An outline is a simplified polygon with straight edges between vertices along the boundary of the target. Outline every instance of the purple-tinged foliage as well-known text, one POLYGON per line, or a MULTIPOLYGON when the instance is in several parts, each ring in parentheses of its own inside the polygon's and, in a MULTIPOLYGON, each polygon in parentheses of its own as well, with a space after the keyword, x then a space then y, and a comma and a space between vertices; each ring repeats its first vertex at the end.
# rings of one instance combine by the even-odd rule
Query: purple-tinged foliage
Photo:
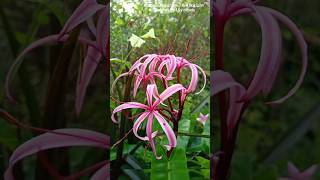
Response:
POLYGON ((291 162, 288 162, 288 177, 284 178, 280 178, 280 180, 312 180, 314 175, 317 170, 317 165, 313 165, 307 169, 302 172, 291 162))
MULTIPOLYGON (((32 43, 17 56, 7 75, 5 88, 6 90, 7 97, 12 100, 13 99, 10 93, 10 84, 14 77, 26 54, 41 46, 51 44, 56 44, 60 42, 65 42, 76 27, 81 27, 81 31, 77 41, 87 48, 85 52, 87 52, 79 77, 76 89, 76 114, 80 113, 87 87, 100 61, 104 58, 108 57, 107 52, 107 46, 109 34, 108 28, 109 20, 108 7, 105 5, 98 4, 96 0, 83 0, 82 2, 67 21, 59 34, 50 35, 32 43), (85 28, 89 28, 94 38, 86 33, 85 28), (97 18, 97 23, 92 20, 97 18)), ((43 133, 45 133, 35 137, 19 146, 12 154, 9 161, 9 166, 4 175, 5 180, 15 180, 11 170, 17 162, 30 155, 49 149, 76 146, 85 146, 102 148, 106 150, 109 149, 109 136, 93 131, 81 129, 67 129, 48 130, 26 126, 20 123, 7 113, 1 110, 0 112, 7 120, 20 128, 24 128, 43 133)), ((61 176, 55 169, 48 170, 55 179, 78 179, 82 176, 95 172, 90 179, 95 180, 102 180, 109 179, 109 161, 103 161, 92 166, 82 171, 66 177, 61 176)))
POLYGON ((302 63, 300 76, 294 87, 283 97, 275 101, 269 103, 281 103, 293 95, 301 85, 307 69, 307 45, 301 32, 291 20, 279 12, 269 8, 257 5, 255 1, 243 0, 232 1, 230 0, 217 0, 213 2, 213 14, 215 18, 215 23, 224 25, 234 17, 237 16, 248 14, 252 15, 260 26, 262 34, 262 43, 259 63, 255 73, 247 89, 246 95, 243 100, 247 101, 251 99, 261 92, 268 94, 271 90, 280 66, 282 49, 282 40, 281 33, 278 22, 280 22, 290 30, 296 38, 302 54, 302 63))
POLYGON ((78 146, 85 146, 96 147, 105 149, 109 149, 109 137, 103 134, 97 132, 81 129, 58 129, 53 131, 49 131, 30 140, 24 143, 17 148, 13 153, 10 158, 9 162, 9 166, 5 173, 5 180, 14 180, 13 176, 12 171, 13 166, 20 160, 26 157, 41 151, 56 148, 78 146))
POLYGON ((61 42, 65 42, 69 38, 69 33, 73 30, 79 25, 83 23, 88 26, 81 26, 83 29, 88 27, 92 32, 94 36, 94 39, 91 39, 83 30, 78 39, 79 42, 87 47, 87 53, 81 70, 80 70, 78 82, 76 89, 76 100, 75 104, 76 109, 76 113, 79 114, 81 110, 83 102, 87 87, 99 63, 103 57, 107 57, 107 39, 109 35, 108 28, 109 20, 108 15, 108 6, 99 4, 94 0, 84 0, 74 12, 68 20, 59 34, 52 35, 48 36, 36 41, 29 45, 26 49, 21 52, 12 65, 7 75, 6 82, 6 94, 9 99, 13 100, 10 91, 10 84, 23 60, 24 56, 36 48, 43 46, 43 45, 54 44, 61 42), (98 18, 97 23, 92 21, 95 14, 98 18))
POLYGON ((260 93, 269 94, 275 81, 281 64, 282 46, 282 37, 279 22, 287 27, 292 33, 296 39, 302 55, 302 61, 301 72, 297 81, 291 90, 284 96, 277 100, 266 103, 269 104, 277 104, 282 103, 294 94, 301 85, 307 70, 308 59, 307 50, 307 45, 302 34, 295 24, 288 18, 279 12, 266 7, 258 5, 258 1, 244 0, 212 0, 212 11, 215 27, 215 70, 211 74, 211 78, 212 82, 211 86, 212 96, 219 93, 219 102, 221 130, 221 154, 217 163, 216 173, 213 175, 213 179, 223 180, 228 177, 232 157, 235 146, 239 122, 242 114, 248 106, 254 97, 260 93), (247 86, 244 86, 234 80, 224 67, 223 55, 224 35, 224 29, 227 23, 234 17, 248 14, 252 15, 261 28, 262 41, 259 62, 253 76, 247 86), (225 102, 228 98, 229 103, 225 102))

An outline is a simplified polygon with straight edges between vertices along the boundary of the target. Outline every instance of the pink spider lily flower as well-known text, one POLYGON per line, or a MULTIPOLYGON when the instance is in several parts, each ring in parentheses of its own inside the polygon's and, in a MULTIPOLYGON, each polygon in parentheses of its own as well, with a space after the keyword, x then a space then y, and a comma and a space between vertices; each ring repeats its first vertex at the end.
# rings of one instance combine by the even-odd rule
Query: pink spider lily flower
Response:
POLYGON ((206 121, 208 120, 209 114, 205 115, 204 116, 201 112, 199 116, 196 120, 197 120, 197 121, 204 125, 205 125, 206 121))
POLYGON ((55 44, 60 42, 64 42, 69 38, 69 33, 75 29, 79 24, 87 22, 85 27, 83 25, 80 34, 78 38, 78 42, 88 47, 86 56, 81 70, 78 77, 78 83, 76 89, 76 100, 75 104, 76 108, 76 113, 79 114, 81 110, 83 102, 87 87, 100 61, 103 57, 107 57, 107 47, 109 32, 108 33, 109 15, 109 11, 108 6, 104 5, 98 4, 96 0, 83 0, 81 4, 79 5, 71 16, 67 21, 62 29, 59 34, 50 35, 46 37, 40 39, 34 42, 21 52, 18 56, 14 61, 7 75, 5 84, 6 92, 7 97, 13 101, 10 91, 10 84, 16 73, 18 69, 23 61, 25 55, 35 49, 44 45, 51 44, 55 44), (92 40, 86 31, 85 32, 86 27, 90 29, 91 33, 94 37, 92 40), (98 19, 96 25, 92 20, 92 16, 98 15, 98 19))
POLYGON ((122 104, 115 108, 112 114, 112 118, 113 122, 118 123, 115 117, 116 113, 125 109, 141 109, 146 110, 138 117, 133 126, 133 131, 135 136, 140 139, 144 141, 148 140, 153 151, 153 152, 157 159, 161 159, 162 156, 157 156, 157 155, 153 139, 156 135, 158 131, 152 132, 153 119, 155 118, 161 126, 166 135, 168 139, 169 144, 164 146, 167 148, 168 152, 169 151, 176 146, 177 140, 174 132, 167 121, 165 119, 159 112, 158 107, 161 103, 177 92, 185 90, 185 88, 180 84, 175 84, 169 87, 165 90, 159 95, 157 90, 157 86, 154 84, 148 84, 146 93, 147 97, 147 105, 136 102, 129 102, 122 104), (147 137, 142 137, 138 134, 138 130, 143 122, 147 118, 147 122, 146 131, 147 137), (153 96, 156 99, 153 103, 153 96))
POLYGON ((227 116, 227 122, 229 133, 228 131, 228 136, 231 137, 231 133, 240 117, 240 114, 244 103, 239 101, 244 97, 245 93, 245 88, 239 83, 234 80, 230 74, 221 70, 216 70, 211 73, 211 77, 210 78, 212 82, 211 85, 211 96, 213 96, 224 90, 230 89, 229 90, 229 108, 227 116))
POLYGON ((317 169, 317 165, 313 165, 304 171, 302 173, 292 162, 288 162, 288 169, 289 177, 285 178, 280 178, 280 180, 310 180, 314 179, 312 178, 315 173, 317 169))
POLYGON ((179 57, 177 58, 178 62, 177 67, 178 71, 186 67, 189 67, 191 71, 191 80, 187 89, 186 93, 190 93, 195 91, 197 86, 198 76, 198 69, 201 72, 203 77, 204 83, 203 87, 199 90, 201 91, 195 93, 195 94, 199 94, 200 93, 204 90, 206 83, 206 75, 203 69, 199 66, 195 64, 191 63, 185 59, 181 57, 179 57))
POLYGON ((153 85, 155 82, 155 78, 158 78, 164 81, 165 85, 169 87, 169 82, 175 79, 180 78, 180 71, 184 68, 188 67, 191 71, 191 80, 182 97, 182 102, 187 94, 195 91, 197 86, 198 80, 198 75, 200 70, 203 77, 204 84, 200 91, 194 94, 200 94, 205 87, 206 83, 206 75, 203 69, 199 66, 195 64, 191 63, 185 59, 181 57, 177 57, 173 55, 165 55, 147 54, 142 57, 135 62, 130 69, 129 72, 121 74, 120 76, 115 79, 111 89, 112 89, 119 78, 132 74, 135 76, 135 80, 133 90, 133 96, 135 97, 142 81, 145 87, 150 81, 153 85), (179 72, 175 78, 173 75, 175 71, 179 72), (166 71, 166 73, 163 72, 166 71))
POLYGON ((280 28, 278 22, 280 22, 286 26, 294 35, 299 45, 302 56, 302 64, 300 76, 292 89, 283 97, 275 101, 269 102, 270 103, 282 103, 294 94, 301 85, 307 70, 307 45, 302 34, 295 24, 288 18, 279 12, 276 11, 269 8, 257 5, 258 1, 242 0, 215 0, 213 3, 213 14, 216 22, 219 26, 220 30, 223 31, 225 25, 232 17, 242 15, 249 14, 253 16, 261 28, 262 34, 262 45, 260 59, 256 71, 242 100, 247 101, 251 99, 261 92, 267 94, 270 92, 277 75, 280 65, 282 49, 282 41, 280 28))

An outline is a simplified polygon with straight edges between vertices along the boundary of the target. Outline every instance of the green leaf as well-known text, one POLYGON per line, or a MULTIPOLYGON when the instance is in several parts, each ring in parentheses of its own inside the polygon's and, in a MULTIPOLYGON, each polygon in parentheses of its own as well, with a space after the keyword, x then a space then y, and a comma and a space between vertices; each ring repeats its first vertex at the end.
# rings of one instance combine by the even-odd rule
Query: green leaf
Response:
POLYGON ((40 11, 37 15, 37 17, 36 17, 39 24, 42 25, 47 25, 49 22, 49 17, 46 12, 42 11, 40 11))
POLYGON ((209 179, 210 175, 210 160, 204 158, 200 156, 197 156, 196 158, 199 163, 201 167, 200 172, 201 170, 201 174, 208 179, 209 179))
MULTIPOLYGON (((188 119, 181 119, 179 122, 179 132, 189 132, 190 130, 190 120, 188 119)), ((190 137, 186 136, 178 136, 177 140, 178 144, 177 142, 177 147, 186 148, 188 144, 190 137)))
POLYGON ((17 138, 16 137, 16 132, 15 128, 14 128, 3 120, 3 119, 0 118, 0 144, 1 144, 11 150, 13 150, 18 146, 19 142, 17 138))
POLYGON ((123 60, 116 58, 112 58, 110 59, 111 63, 116 63, 126 67, 129 68, 131 67, 131 63, 125 60, 123 60))
POLYGON ((115 24, 119 26, 124 25, 124 21, 122 19, 118 18, 117 18, 115 22, 115 24))
POLYGON ((129 40, 132 47, 139 47, 137 48, 141 47, 141 45, 145 43, 145 40, 142 39, 134 34, 133 33, 129 40))
POLYGON ((166 155, 161 158, 163 159, 157 160, 154 157, 151 163, 151 180, 165 180, 163 179, 170 180, 189 180, 189 173, 187 167, 187 161, 186 157, 185 150, 181 148, 175 148, 172 155, 170 159, 167 159, 166 155))
POLYGON ((147 33, 142 36, 141 37, 145 39, 152 38, 156 38, 155 35, 154 30, 152 27, 147 33))

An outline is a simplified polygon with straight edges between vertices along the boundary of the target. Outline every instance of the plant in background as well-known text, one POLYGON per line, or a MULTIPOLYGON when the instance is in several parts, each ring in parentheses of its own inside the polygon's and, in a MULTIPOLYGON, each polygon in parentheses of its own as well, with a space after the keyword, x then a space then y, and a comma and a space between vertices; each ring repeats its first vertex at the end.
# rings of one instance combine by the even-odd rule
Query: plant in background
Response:
POLYGON ((287 178, 280 178, 280 180, 310 180, 314 179, 312 177, 315 173, 317 169, 317 165, 313 165, 307 169, 302 172, 291 162, 290 163, 289 161, 287 166, 289 175, 287 178))
POLYGON ((185 101, 188 95, 195 92, 197 88, 199 72, 201 72, 204 80, 204 84, 201 90, 194 94, 199 94, 204 89, 206 82, 206 75, 202 68, 197 65, 190 62, 182 57, 177 57, 169 54, 165 55, 148 54, 135 61, 129 71, 120 75, 114 82, 111 89, 111 93, 119 78, 126 76, 134 77, 133 97, 136 97, 139 91, 146 95, 146 99, 142 98, 139 102, 126 102, 115 108, 112 114, 112 118, 113 122, 118 123, 115 116, 117 112, 127 109, 142 109, 143 112, 133 116, 138 116, 133 126, 133 133, 139 140, 148 141, 157 159, 162 159, 157 154, 153 138, 154 139, 158 134, 158 130, 154 131, 154 127, 153 122, 155 117, 168 139, 168 145, 164 145, 169 153, 169 157, 177 142, 176 137, 178 134, 179 125, 182 115, 185 101), (188 67, 191 71, 191 78, 188 85, 183 85, 183 80, 181 76, 181 71, 188 67), (145 119, 147 119, 146 132, 147 136, 141 137, 138 133, 145 119), (160 86, 162 86, 163 91, 159 93, 160 86), (176 107, 174 102, 178 102, 178 106, 176 107), (174 94, 179 94, 175 99, 174 94), (143 104, 144 101, 147 101, 147 105, 143 104), (173 128, 171 127, 170 123, 172 124, 173 128))
POLYGON ((12 65, 8 73, 6 80, 6 94, 9 99, 13 100, 15 99, 11 96, 10 85, 11 82, 24 59, 25 55, 36 48, 44 45, 65 42, 69 39, 71 33, 79 26, 81 27, 79 36, 77 37, 77 41, 84 47, 86 52, 85 57, 83 64, 79 73, 76 90, 76 101, 75 105, 77 114, 80 113, 87 87, 92 77, 100 62, 107 57, 107 44, 109 37, 108 29, 109 19, 109 9, 106 5, 98 4, 96 0, 83 0, 81 4, 77 8, 67 21, 63 27, 59 34, 51 35, 38 40, 32 43, 19 54, 12 65), (96 17, 98 22, 93 21, 96 17))
MULTIPOLYGON (((110 56, 107 51, 109 38, 108 23, 109 25, 109 9, 107 5, 98 4, 96 0, 83 0, 65 24, 59 34, 51 35, 36 41, 29 45, 15 60, 8 73, 6 81, 6 92, 9 99, 13 100, 9 88, 11 82, 22 62, 24 56, 32 50, 46 44, 65 42, 70 43, 70 38, 76 34, 76 41, 82 45, 86 52, 84 61, 78 76, 78 81, 76 89, 76 103, 75 107, 77 116, 80 113, 87 87, 100 61, 105 60, 110 56)), ((48 149, 78 146, 83 146, 99 148, 106 150, 109 148, 109 136, 93 131, 83 129, 67 128, 52 130, 24 125, 7 112, 0 109, 0 116, 18 128, 30 130, 37 134, 41 134, 24 143, 17 148, 12 154, 9 161, 9 166, 4 175, 5 180, 15 180, 14 176, 12 172, 14 165, 19 161, 28 156, 48 149)), ((67 176, 62 176, 51 164, 47 159, 42 157, 40 160, 43 166, 44 165, 51 176, 56 179, 78 179, 95 171, 91 178, 93 180, 109 179, 109 161, 106 160, 96 164, 80 172, 67 176)))
MULTIPOLYGON (((101 148, 106 150, 109 149, 109 137, 101 133, 84 129, 69 128, 50 130, 34 127, 27 126, 21 123, 11 115, 5 111, 0 109, 0 116, 5 119, 10 123, 22 129, 30 130, 37 133, 44 133, 24 143, 17 148, 12 154, 9 161, 9 165, 4 175, 4 180, 15 180, 14 176, 12 172, 15 164, 19 161, 28 156, 38 153, 38 152, 50 149, 68 147, 75 147, 84 146, 97 148, 101 148)), ((95 172, 92 176, 90 180, 100 180, 109 178, 109 161, 106 160, 98 163, 84 170, 74 174, 67 176, 62 176, 58 171, 53 168, 47 160, 42 159, 42 163, 44 163, 51 176, 56 179, 63 179, 68 180, 77 179, 81 177, 89 174, 95 172)))
POLYGON ((197 119, 197 121, 201 123, 203 126, 205 124, 209 117, 209 114, 205 115, 204 116, 201 112, 199 116, 197 119))
POLYGON ((242 0, 212 0, 212 14, 214 19, 215 41, 215 69, 211 74, 211 78, 212 82, 211 86, 211 96, 218 95, 219 103, 221 131, 221 145, 218 159, 212 164, 217 164, 212 171, 213 179, 223 180, 227 179, 230 169, 230 164, 235 146, 239 123, 242 114, 255 96, 261 92, 264 94, 269 94, 271 90, 279 69, 282 50, 282 40, 281 33, 278 22, 284 24, 294 35, 298 42, 302 56, 302 64, 300 77, 293 88, 283 97, 275 101, 269 102, 266 104, 278 104, 283 102, 293 95, 301 85, 307 69, 307 46, 302 34, 293 22, 288 18, 282 14, 272 9, 257 5, 258 1, 242 0), (247 14, 252 15, 260 26, 262 33, 262 45, 259 63, 255 72, 247 88, 235 81, 230 74, 224 71, 223 51, 224 31, 226 25, 232 18, 247 14), (227 96, 229 100, 227 104, 227 96))

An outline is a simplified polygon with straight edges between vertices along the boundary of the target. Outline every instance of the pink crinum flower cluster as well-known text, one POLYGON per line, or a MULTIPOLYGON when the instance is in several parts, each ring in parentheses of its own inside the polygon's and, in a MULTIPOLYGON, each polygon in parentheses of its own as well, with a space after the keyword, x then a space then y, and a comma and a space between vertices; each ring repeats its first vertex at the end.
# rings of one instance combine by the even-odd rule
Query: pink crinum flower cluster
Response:
POLYGON ((249 102, 260 93, 267 94, 271 91, 281 65, 282 43, 282 38, 279 23, 283 24, 290 30, 297 41, 302 55, 302 61, 301 72, 299 78, 294 86, 286 95, 279 99, 268 103, 269 104, 278 104, 282 103, 294 94, 302 84, 307 68, 307 45, 301 32, 295 24, 287 17, 279 12, 267 7, 256 5, 258 1, 242 0, 217 0, 213 2, 212 11, 215 18, 216 28, 216 41, 220 43, 216 45, 216 71, 211 72, 211 80, 213 81, 211 94, 214 95, 223 90, 230 88, 230 107, 227 119, 228 121, 229 129, 232 129, 239 117, 242 107, 245 102, 249 102), (224 28, 229 21, 234 17, 235 17, 247 14, 252 15, 260 26, 262 35, 262 40, 260 57, 258 65, 250 83, 246 88, 240 84, 234 81, 232 77, 226 72, 222 72, 224 68, 221 64, 223 64, 223 47, 217 47, 223 43, 223 36, 224 28))
MULTIPOLYGON (((257 0, 211 0, 211 9, 215 25, 215 69, 211 74, 211 96, 219 95, 219 101, 221 132, 221 152, 218 159, 211 162, 217 162, 212 172, 213 179, 227 179, 229 174, 232 157, 234 150, 240 120, 243 113, 247 108, 252 100, 261 93, 266 95, 270 93, 277 76, 279 70, 281 66, 282 50, 282 37, 279 22, 289 29, 298 43, 302 57, 301 70, 298 80, 292 88, 282 97, 267 104, 278 104, 282 103, 292 96, 298 89, 301 85, 305 76, 307 69, 308 60, 307 49, 307 45, 301 32, 295 24, 287 17, 281 13, 270 8, 259 5, 257 0), (229 72, 225 70, 223 57, 224 53, 224 34, 225 26, 234 18, 242 15, 251 15, 260 26, 262 39, 260 57, 258 65, 250 81, 245 86, 235 80, 229 72)), ((216 159, 214 156, 212 159, 216 159)))
POLYGON ((147 54, 136 61, 132 66, 128 72, 121 75, 114 81, 114 85, 121 76, 133 75, 134 79, 133 96, 136 97, 138 91, 140 90, 146 93, 147 103, 145 104, 138 102, 127 102, 122 104, 115 108, 112 114, 112 118, 113 122, 118 123, 115 116, 117 112, 127 109, 132 109, 134 108, 143 110, 136 120, 133 126, 133 132, 136 137, 144 141, 149 141, 151 147, 156 158, 160 160, 161 156, 157 156, 155 145, 153 140, 156 136, 158 131, 153 131, 153 119, 155 118, 160 125, 168 139, 168 145, 164 145, 169 151, 177 145, 176 135, 169 123, 169 121, 173 122, 177 122, 180 120, 187 95, 196 91, 198 82, 199 71, 202 73, 204 84, 202 88, 196 94, 200 93, 205 88, 206 80, 206 75, 203 69, 197 65, 190 62, 182 57, 177 57, 173 55, 165 55, 147 54), (191 79, 188 85, 185 86, 181 84, 181 70, 188 68, 191 70, 191 79), (165 104, 167 100, 170 101, 170 98, 177 93, 179 94, 179 109, 174 109, 171 103, 165 104), (147 119, 146 130, 146 135, 148 136, 143 137, 138 134, 138 131, 145 119, 147 119), (157 87, 157 79, 161 81, 164 87, 164 91, 160 93, 157 87), (169 112, 171 117, 167 116, 162 112, 165 108, 169 112))

